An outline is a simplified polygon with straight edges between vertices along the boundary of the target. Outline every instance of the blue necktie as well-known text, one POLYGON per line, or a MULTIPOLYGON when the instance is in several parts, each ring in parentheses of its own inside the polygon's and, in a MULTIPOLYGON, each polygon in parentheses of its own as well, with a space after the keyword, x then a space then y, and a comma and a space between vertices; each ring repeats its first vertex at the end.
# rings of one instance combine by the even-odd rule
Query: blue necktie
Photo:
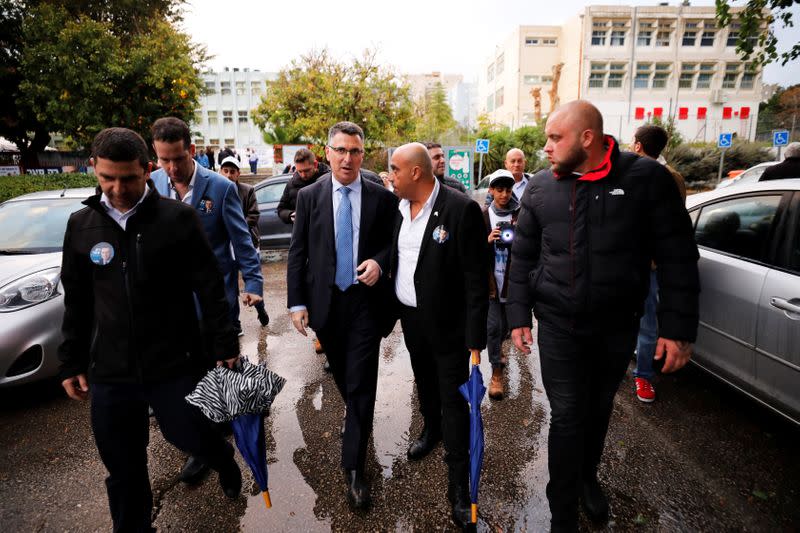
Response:
POLYGON ((351 190, 347 187, 342 187, 338 190, 343 194, 336 215, 336 225, 338 229, 336 240, 336 263, 335 284, 342 291, 347 290, 353 283, 353 251, 352 218, 352 208, 349 197, 351 190))

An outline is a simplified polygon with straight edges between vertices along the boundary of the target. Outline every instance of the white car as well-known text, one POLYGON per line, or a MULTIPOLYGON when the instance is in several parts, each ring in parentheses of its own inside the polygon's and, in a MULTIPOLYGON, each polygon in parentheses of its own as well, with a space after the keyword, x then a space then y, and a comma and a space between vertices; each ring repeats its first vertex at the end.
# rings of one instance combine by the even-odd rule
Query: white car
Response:
POLYGON ((777 161, 770 161, 768 162, 760 163, 746 170, 740 174, 732 178, 723 180, 714 188, 718 189, 745 184, 758 182, 766 169, 767 168, 778 163, 777 161))
POLYGON ((61 327, 64 310, 63 293, 60 276, 63 239, 69 215, 82 208, 82 201, 94 193, 92 187, 32 193, 17 197, 0 204, 0 387, 25 383, 54 376, 58 372, 57 348, 62 339, 61 327))

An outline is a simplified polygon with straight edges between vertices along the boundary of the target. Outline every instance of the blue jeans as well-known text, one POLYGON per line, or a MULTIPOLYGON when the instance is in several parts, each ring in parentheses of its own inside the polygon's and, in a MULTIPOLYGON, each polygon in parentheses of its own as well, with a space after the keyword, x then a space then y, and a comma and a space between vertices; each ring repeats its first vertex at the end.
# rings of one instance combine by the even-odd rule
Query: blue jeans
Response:
POLYGON ((656 271, 652 270, 650 276, 650 286, 648 295, 645 301, 644 314, 640 320, 640 327, 637 342, 637 364, 633 374, 636 377, 640 377, 650 381, 654 378, 653 361, 657 342, 658 332, 657 310, 658 298, 658 285, 656 271))

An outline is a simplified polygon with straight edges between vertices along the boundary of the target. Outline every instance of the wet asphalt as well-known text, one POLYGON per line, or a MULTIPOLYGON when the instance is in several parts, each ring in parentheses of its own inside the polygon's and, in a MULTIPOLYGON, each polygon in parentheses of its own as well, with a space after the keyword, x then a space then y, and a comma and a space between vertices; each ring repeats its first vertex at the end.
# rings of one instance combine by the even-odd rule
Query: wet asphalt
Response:
MULTIPOLYGON (((270 485, 273 507, 267 510, 245 465, 243 496, 229 501, 220 491, 215 472, 198 486, 188 487, 177 480, 185 456, 165 441, 152 420, 149 457, 154 497, 154 525, 161 531, 234 532, 295 531, 454 531, 446 498, 446 473, 441 446, 420 462, 408 462, 405 453, 409 443, 421 430, 410 364, 399 325, 382 344, 374 433, 367 460, 367 475, 371 481, 373 505, 368 513, 352 513, 346 504, 340 460, 343 406, 331 377, 322 370, 324 356, 315 354, 311 341, 295 331, 285 310, 285 254, 269 253, 263 268, 270 325, 261 329, 252 310, 243 310, 242 352, 252 360, 263 360, 287 381, 266 421, 270 485)), ((610 497, 612 518, 601 528, 582 520, 583 531, 800 531, 800 430, 691 366, 674 375, 663 376, 657 384, 658 401, 642 405, 633 395, 631 378, 627 376, 617 396, 600 477, 610 497)), ((88 423, 88 404, 67 400, 57 383, 50 381, 0 392, 0 531, 110 531, 103 470, 88 423)), ((547 531, 549 519, 546 496, 548 405, 541 382, 537 354, 521 355, 508 342, 507 397, 498 403, 485 398, 482 409, 486 431, 486 446, 480 492, 479 531, 547 531)), ((481 366, 487 384, 491 372, 485 351, 481 366)))

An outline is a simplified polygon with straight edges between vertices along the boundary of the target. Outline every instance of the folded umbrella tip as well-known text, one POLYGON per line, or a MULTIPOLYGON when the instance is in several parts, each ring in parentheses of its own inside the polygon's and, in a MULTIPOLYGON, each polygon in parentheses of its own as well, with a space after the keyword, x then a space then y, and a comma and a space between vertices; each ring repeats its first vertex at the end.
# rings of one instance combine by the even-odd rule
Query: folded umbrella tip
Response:
POLYGON ((265 502, 266 508, 271 508, 272 506, 270 497, 269 492, 268 490, 262 492, 262 495, 265 502))

